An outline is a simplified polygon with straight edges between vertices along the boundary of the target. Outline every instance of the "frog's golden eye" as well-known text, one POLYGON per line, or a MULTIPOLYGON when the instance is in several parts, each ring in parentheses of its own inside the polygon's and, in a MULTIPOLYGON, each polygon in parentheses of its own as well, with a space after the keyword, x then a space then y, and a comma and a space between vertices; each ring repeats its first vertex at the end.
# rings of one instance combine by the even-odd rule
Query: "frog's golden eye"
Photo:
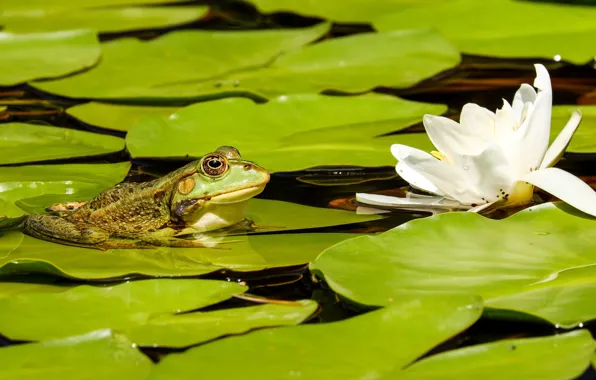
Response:
POLYGON ((222 175, 227 170, 228 166, 227 160, 222 155, 211 153, 204 158, 202 162, 202 168, 204 173, 209 176, 216 177, 222 175))

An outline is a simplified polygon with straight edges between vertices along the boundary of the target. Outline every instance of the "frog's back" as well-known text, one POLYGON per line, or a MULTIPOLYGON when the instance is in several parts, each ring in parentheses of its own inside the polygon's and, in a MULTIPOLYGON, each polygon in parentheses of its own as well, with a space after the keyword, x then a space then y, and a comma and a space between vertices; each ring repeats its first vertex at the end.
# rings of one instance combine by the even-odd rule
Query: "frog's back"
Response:
POLYGON ((155 187, 155 181, 141 183, 123 183, 103 192, 72 214, 71 219, 89 222, 115 234, 130 235, 157 229, 168 223, 170 218, 169 205, 170 187, 155 187))
POLYGON ((127 236, 156 230, 165 226, 170 222, 170 200, 172 192, 179 179, 191 173, 194 166, 189 164, 163 177, 148 182, 136 183, 123 183, 106 190, 84 205, 71 215, 71 219, 89 222, 117 235, 127 236))

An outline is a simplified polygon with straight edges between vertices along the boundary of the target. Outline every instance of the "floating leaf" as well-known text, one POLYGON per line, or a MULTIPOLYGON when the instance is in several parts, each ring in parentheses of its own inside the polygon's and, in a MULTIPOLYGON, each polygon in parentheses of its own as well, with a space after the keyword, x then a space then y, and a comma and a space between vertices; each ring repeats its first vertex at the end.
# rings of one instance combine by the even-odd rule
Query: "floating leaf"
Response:
POLYGON ((251 0, 250 2, 256 6, 261 13, 292 12, 311 17, 324 17, 338 22, 351 23, 366 23, 382 15, 397 11, 401 11, 407 6, 441 3, 435 0, 419 1, 421 0, 377 0, 373 2, 365 2, 358 0, 330 0, 311 2, 298 2, 291 0, 251 0))
POLYGON ((323 249, 354 235, 337 233, 285 234, 235 236, 231 239, 241 241, 223 245, 225 249, 205 248, 175 248, 159 247, 155 249, 118 249, 105 251, 61 245, 33 238, 15 231, 7 232, 0 232, 0 274, 31 273, 46 273, 60 276, 84 279, 106 279, 140 274, 150 276, 173 277, 201 275, 225 269, 233 269, 239 271, 252 271, 275 267, 281 267, 305 264, 314 259, 323 249))
POLYGON ((73 9, 63 11, 49 12, 45 11, 37 12, 21 12, 9 13, 0 15, 0 23, 6 31, 18 33, 31 32, 44 32, 74 29, 91 29, 98 32, 121 32, 141 29, 158 28, 185 23, 199 19, 208 12, 208 7, 128 7, 124 8, 73 9))
POLYGON ((393 306, 338 322, 261 330, 242 336, 227 338, 191 349, 181 354, 171 355, 165 358, 157 365, 149 378, 153 380, 162 379, 184 379, 205 378, 232 379, 247 378, 270 379, 286 379, 298 377, 313 379, 360 379, 372 376, 379 377, 397 367, 405 366, 438 344, 465 329, 478 319, 482 311, 481 303, 478 298, 467 296, 434 296, 406 296, 397 300, 393 306))
POLYGON ((83 373, 87 380, 104 379, 108 378, 115 379, 142 380, 146 379, 152 367, 151 361, 134 347, 130 341, 123 335, 115 334, 110 330, 99 330, 84 335, 71 337, 64 339, 5 347, 0 350, 0 377, 9 379, 30 380, 42 379, 53 380, 71 379, 80 378, 83 373))
POLYGON ((596 7, 511 0, 489 0, 480 2, 473 0, 454 0, 450 1, 427 3, 423 6, 411 7, 387 14, 373 21, 375 29, 382 31, 417 28, 433 28, 455 44, 458 49, 464 53, 489 56, 516 58, 534 58, 538 57, 568 61, 578 64, 584 64, 594 57, 593 41, 596 36, 596 26, 592 21, 596 16, 596 7), (527 20, 534 20, 530 25, 527 20))
POLYGON ((392 374, 383 378, 383 380, 395 379, 430 380, 465 378, 481 378, 486 380, 510 378, 515 379, 536 379, 553 380, 577 378, 587 369, 596 345, 587 329, 554 336, 523 339, 509 339, 502 341, 463 348, 435 355, 414 364, 404 370, 396 371, 392 374))
POLYGON ((362 215, 349 211, 300 205, 288 202, 270 200, 254 199, 249 202, 246 213, 248 218, 254 221, 257 226, 265 226, 271 229, 278 229, 284 231, 335 226, 345 224, 358 223, 378 219, 382 217, 378 215, 362 215))
POLYGON ((451 213, 414 220, 377 236, 363 236, 340 243, 323 252, 311 265, 311 269, 322 274, 331 287, 340 294, 359 303, 374 305, 386 305, 412 291, 474 292, 484 297, 487 306, 520 311, 546 319, 553 323, 568 326, 596 318, 596 309, 582 298, 573 295, 573 290, 586 292, 578 287, 559 288, 559 292, 565 290, 566 297, 550 297, 557 293, 555 289, 530 292, 531 290, 572 285, 594 284, 594 278, 570 269, 596 264, 596 219, 578 215, 568 206, 549 203, 524 210, 504 220, 492 220, 473 213, 451 213), (563 271, 567 271, 568 285, 555 281, 563 271), (520 293, 526 293, 524 302, 520 302, 520 293))
POLYGON ((568 146, 567 151, 579 153, 592 153, 596 152, 596 106, 554 106, 552 112, 551 143, 563 128, 571 116, 572 112, 579 109, 583 115, 581 123, 568 146))
POLYGON ((176 98, 185 97, 168 91, 165 85, 205 80, 225 74, 226 72, 264 66, 281 53, 293 50, 318 38, 328 31, 330 24, 320 24, 313 27, 293 30, 264 30, 239 32, 221 31, 180 31, 172 32, 150 41, 141 41, 135 38, 124 38, 102 44, 102 60, 94 69, 80 74, 53 81, 34 82, 34 86, 46 91, 70 97, 92 98, 150 98, 156 95, 176 98))
POLYGON ((273 304, 218 310, 209 312, 197 312, 178 315, 167 315, 153 318, 146 323, 127 330, 126 335, 139 346, 151 346, 184 347, 208 341, 226 335, 240 334, 256 328, 298 324, 310 316, 317 308, 317 303, 310 300, 305 300, 284 304, 273 304))
POLYGON ((2 6, 3 14, 34 13, 40 13, 50 11, 69 10, 89 8, 109 7, 126 5, 143 4, 149 4, 170 3, 183 2, 186 0, 87 0, 83 2, 75 0, 54 0, 50 1, 44 0, 29 0, 25 1, 19 0, 3 0, 2 6))
POLYGON ((124 140, 116 137, 71 129, 22 123, 9 123, 0 125, 0 164, 9 164, 68 158, 104 154, 118 151, 124 149, 124 140))
POLYGON ((268 98, 290 93, 318 93, 324 90, 334 90, 355 93, 365 92, 379 86, 402 88, 406 88, 456 65, 460 62, 460 54, 434 30, 402 30, 383 33, 366 33, 331 39, 296 50, 280 57, 268 66, 260 70, 232 72, 225 76, 199 82, 175 83, 159 89, 150 89, 155 96, 173 94, 179 97, 205 96, 253 93, 268 98))
POLYGON ((177 111, 181 107, 164 107, 136 106, 91 102, 71 107, 66 110, 66 113, 88 124, 109 129, 123 131, 127 131, 146 117, 157 117, 165 119, 173 113, 177 111))
POLYGON ((101 52, 98 40, 94 32, 87 30, 77 30, 73 31, 63 31, 51 33, 20 34, 0 33, 0 51, 2 51, 2 58, 0 62, 0 86, 9 86, 35 79, 57 77, 79 71, 93 66, 99 60, 101 52))
POLYGON ((354 97, 337 97, 302 94, 278 97, 265 104, 256 104, 248 99, 236 98, 194 104, 178 111, 165 120, 159 117, 147 118, 132 128, 127 136, 127 146, 133 157, 201 156, 222 145, 231 145, 239 149, 244 158, 256 162, 271 171, 288 171, 323 165, 395 165, 389 150, 390 141, 406 143, 408 139, 419 147, 427 147, 430 143, 426 134, 392 136, 382 139, 371 139, 376 136, 402 129, 417 123, 425 113, 442 114, 445 110, 445 106, 408 101, 393 97, 380 95, 370 95, 354 97), (226 130, 225 134, 212 131, 226 130))
POLYGON ((131 164, 127 162, 115 164, 83 164, 61 165, 37 165, 18 167, 0 167, 0 227, 4 223, 11 224, 29 212, 33 211, 30 203, 36 203, 41 206, 35 211, 42 212, 48 206, 54 203, 70 200, 81 200, 91 198, 106 188, 110 187, 121 181, 127 174, 131 164))
POLYGON ((176 98, 189 99, 209 99, 215 97, 252 94, 261 97, 270 97, 290 93, 317 93, 328 88, 350 92, 364 92, 378 86, 408 87, 458 64, 460 60, 459 53, 438 34, 429 30, 394 31, 386 33, 368 33, 327 40, 299 48, 327 31, 328 24, 321 24, 304 31, 223 32, 228 34, 227 38, 214 48, 215 41, 221 40, 222 32, 177 32, 139 46, 137 41, 121 40, 104 45, 101 63, 92 71, 55 81, 37 82, 35 86, 46 91, 66 96, 98 99, 135 98, 148 99, 176 98), (192 48, 205 53, 194 57, 188 53, 176 60, 179 49, 190 42, 181 40, 188 35, 179 33, 203 33, 192 37, 192 48), (282 50, 278 41, 291 34, 301 33, 302 39, 294 37, 295 43, 282 50), (251 42, 257 34, 267 36, 266 45, 262 36, 260 43, 269 48, 260 50, 251 42), (145 64, 128 67, 125 62, 136 62, 141 59, 145 64), (167 58, 162 55, 164 49, 170 54, 167 58), (252 54, 243 54, 249 48, 252 54), (170 68, 166 70, 161 69, 167 64, 170 68), (270 48, 273 43, 276 50, 270 48), (201 67, 200 73, 195 69, 201 67))
POLYGON ((124 330, 144 324, 152 318, 165 313, 169 314, 193 310, 220 302, 246 291, 247 287, 231 282, 208 280, 182 280, 161 279, 135 281, 107 287, 98 287, 86 285, 80 285, 58 292, 28 292, 8 297, 0 298, 0 302, 3 312, 0 316, 0 333, 14 340, 46 340, 81 334, 90 331, 105 328, 124 330))

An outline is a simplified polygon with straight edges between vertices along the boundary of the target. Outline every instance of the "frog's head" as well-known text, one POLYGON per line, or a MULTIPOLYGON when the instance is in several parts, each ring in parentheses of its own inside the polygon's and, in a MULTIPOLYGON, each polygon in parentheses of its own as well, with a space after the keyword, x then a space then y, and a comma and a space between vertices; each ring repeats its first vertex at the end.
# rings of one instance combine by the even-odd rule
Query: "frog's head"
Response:
POLYGON ((174 191, 171 204, 172 215, 179 220, 198 231, 209 231, 229 226, 244 220, 244 213, 248 200, 262 192, 270 179, 270 175, 268 171, 252 162, 243 160, 238 150, 232 147, 222 146, 212 153, 206 154, 202 159, 192 163, 193 169, 189 175, 179 180, 174 191))

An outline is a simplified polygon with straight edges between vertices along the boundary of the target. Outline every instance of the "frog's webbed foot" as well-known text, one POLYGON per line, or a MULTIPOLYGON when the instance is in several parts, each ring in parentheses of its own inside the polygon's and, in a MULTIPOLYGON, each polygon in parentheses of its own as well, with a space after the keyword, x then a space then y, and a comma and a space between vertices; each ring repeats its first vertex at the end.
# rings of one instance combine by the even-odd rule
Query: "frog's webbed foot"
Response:
POLYGON ((217 236, 234 235, 250 233, 254 232, 283 230, 286 227, 280 226, 263 226, 255 224, 253 220, 247 218, 242 221, 233 225, 209 232, 206 234, 213 236, 217 236))
POLYGON ((211 239, 207 240, 193 240, 174 238, 172 238, 167 240, 164 244, 170 247, 189 248, 203 248, 226 249, 231 249, 220 245, 225 244, 241 242, 241 240, 228 240, 224 241, 211 239))

